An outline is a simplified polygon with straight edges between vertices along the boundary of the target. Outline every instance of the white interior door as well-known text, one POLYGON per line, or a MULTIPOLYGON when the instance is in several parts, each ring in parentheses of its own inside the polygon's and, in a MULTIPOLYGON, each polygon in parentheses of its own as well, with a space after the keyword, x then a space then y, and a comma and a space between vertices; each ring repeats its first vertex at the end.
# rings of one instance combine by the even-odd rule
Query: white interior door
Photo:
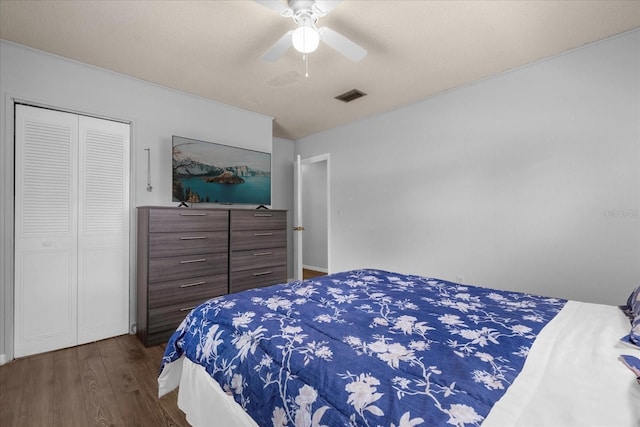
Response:
POLYGON ((298 154, 294 162, 294 280, 302 280, 303 276, 303 232, 304 228, 302 225, 302 167, 300 154, 299 156, 298 154))
POLYGON ((15 357, 27 355, 75 345, 77 337, 77 211, 75 204, 78 180, 75 165, 77 161, 78 117, 72 114, 16 105, 15 191, 15 357))
POLYGON ((126 333, 128 329, 129 266, 129 125, 40 108, 16 105, 15 194, 16 205, 15 226, 15 356, 19 357, 71 346, 126 333))
POLYGON ((79 173, 80 179, 78 205, 78 345, 126 333, 128 329, 129 297, 128 275, 129 249, 129 155, 130 128, 128 124, 80 116, 79 121, 79 173))

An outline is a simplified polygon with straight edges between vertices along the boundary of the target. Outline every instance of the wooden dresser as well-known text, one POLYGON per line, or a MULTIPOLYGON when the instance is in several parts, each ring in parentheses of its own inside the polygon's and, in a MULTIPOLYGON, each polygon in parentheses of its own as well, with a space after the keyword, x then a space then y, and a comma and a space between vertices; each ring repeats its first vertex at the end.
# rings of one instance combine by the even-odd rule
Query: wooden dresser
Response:
POLYGON ((165 342, 188 312, 196 305, 208 299, 228 293, 228 212, 223 210, 163 208, 154 208, 145 207, 138 208, 137 289, 137 335, 145 345, 153 345, 165 342))
POLYGON ((285 283, 287 278, 287 247, 286 242, 287 212, 272 210, 240 210, 196 208, 156 207, 138 207, 137 244, 137 336, 147 346, 164 343, 191 309, 205 300, 232 292, 279 283, 285 283))
POLYGON ((285 283, 287 278, 287 211, 263 211, 231 210, 230 215, 230 271, 229 292, 236 292, 258 287, 266 286, 276 283, 285 283))

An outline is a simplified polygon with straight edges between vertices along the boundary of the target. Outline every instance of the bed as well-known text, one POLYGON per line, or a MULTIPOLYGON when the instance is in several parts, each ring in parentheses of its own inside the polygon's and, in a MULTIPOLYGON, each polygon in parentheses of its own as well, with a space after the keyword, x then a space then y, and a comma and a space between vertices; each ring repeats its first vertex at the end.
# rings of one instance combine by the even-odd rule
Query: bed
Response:
POLYGON ((640 348, 627 339, 631 329, 630 315, 617 307, 463 285, 437 279, 371 269, 362 269, 222 296, 195 307, 176 330, 166 347, 158 380, 160 397, 179 386, 178 404, 193 426, 384 426, 403 427, 440 425, 467 426, 640 426, 640 386, 634 373, 617 359, 622 355, 640 358, 640 348))

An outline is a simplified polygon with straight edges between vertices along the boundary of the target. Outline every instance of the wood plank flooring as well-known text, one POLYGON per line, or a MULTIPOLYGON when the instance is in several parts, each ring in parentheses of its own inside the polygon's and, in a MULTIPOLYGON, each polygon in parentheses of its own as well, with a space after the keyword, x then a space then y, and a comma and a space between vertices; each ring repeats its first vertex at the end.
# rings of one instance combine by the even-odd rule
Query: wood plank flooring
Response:
POLYGON ((315 270, 303 268, 303 280, 306 280, 315 277, 327 275, 326 273, 317 271, 315 270))
POLYGON ((184 415, 177 407, 177 390, 160 399, 157 396, 157 377, 164 346, 144 347, 134 335, 125 335, 80 346, 32 356, 15 360, 0 367, 0 423, 3 427, 24 426, 55 426, 75 427, 96 426, 189 427, 184 415))

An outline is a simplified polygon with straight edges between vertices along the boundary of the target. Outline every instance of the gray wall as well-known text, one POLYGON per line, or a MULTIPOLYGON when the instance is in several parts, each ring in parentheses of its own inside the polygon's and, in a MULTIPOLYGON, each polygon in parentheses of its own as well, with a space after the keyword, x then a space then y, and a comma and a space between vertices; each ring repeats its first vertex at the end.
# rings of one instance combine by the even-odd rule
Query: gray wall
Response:
MULTIPOLYGON (((183 93, 0 40, 0 154, 1 179, 0 190, 0 228, 2 235, 0 251, 0 363, 11 357, 13 334, 13 99, 75 112, 132 122, 132 206, 151 205, 175 205, 171 200, 171 135, 178 135, 263 151, 273 152, 273 207, 290 209, 292 193, 292 142, 284 140, 276 144, 272 140, 272 118, 183 93), (146 192, 147 159, 144 149, 150 147, 152 192, 146 192)), ((131 318, 135 320, 135 274, 135 231, 132 214, 131 318)))
POLYGON ((623 305, 634 286, 640 285, 640 30, 634 31, 426 99, 422 102, 295 141, 297 153, 306 158, 324 153, 331 154, 331 232, 330 263, 333 271, 372 267, 425 275, 503 289, 511 289, 595 302, 623 305))

